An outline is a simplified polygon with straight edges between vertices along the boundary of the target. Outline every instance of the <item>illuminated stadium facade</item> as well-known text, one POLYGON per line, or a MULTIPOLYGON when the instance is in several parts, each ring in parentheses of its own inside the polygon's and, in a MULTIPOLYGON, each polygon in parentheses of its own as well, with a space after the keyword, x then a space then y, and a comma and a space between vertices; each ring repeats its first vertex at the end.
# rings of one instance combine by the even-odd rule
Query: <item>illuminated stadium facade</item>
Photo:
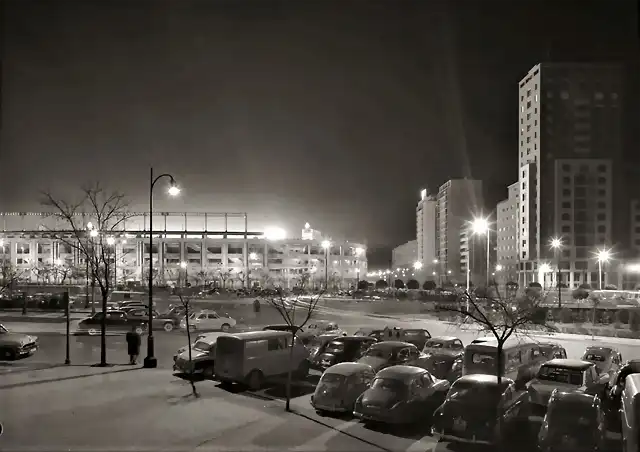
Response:
MULTIPOLYGON (((156 284, 176 285, 187 281, 193 285, 216 281, 235 288, 269 282, 284 287, 294 287, 307 277, 311 286, 322 287, 326 281, 330 287, 348 288, 355 285, 361 276, 367 273, 366 249, 363 244, 346 241, 329 240, 306 224, 300 238, 288 238, 280 234, 249 230, 247 213, 192 213, 158 212, 153 215, 153 262, 156 284)), ((46 213, 0 213, 0 257, 4 265, 11 264, 27 281, 38 282, 38 267, 62 267, 70 269, 68 282, 83 283, 87 276, 81 275, 85 262, 83 253, 70 244, 77 236, 68 225, 46 213)), ((149 264, 149 214, 137 213, 125 221, 113 241, 117 280, 119 284, 146 281, 149 264)))

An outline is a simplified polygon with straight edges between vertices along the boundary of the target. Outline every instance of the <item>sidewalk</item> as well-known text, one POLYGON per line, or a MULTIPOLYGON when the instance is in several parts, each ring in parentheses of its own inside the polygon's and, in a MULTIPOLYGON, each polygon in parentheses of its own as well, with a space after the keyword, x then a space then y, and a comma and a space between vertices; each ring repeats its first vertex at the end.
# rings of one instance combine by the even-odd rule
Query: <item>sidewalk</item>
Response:
POLYGON ((25 371, 20 371, 13 373, 9 372, 0 374, 0 391, 23 386, 55 382, 108 374, 139 370, 141 365, 133 366, 126 364, 117 364, 106 367, 94 367, 91 365, 52 365, 25 371))

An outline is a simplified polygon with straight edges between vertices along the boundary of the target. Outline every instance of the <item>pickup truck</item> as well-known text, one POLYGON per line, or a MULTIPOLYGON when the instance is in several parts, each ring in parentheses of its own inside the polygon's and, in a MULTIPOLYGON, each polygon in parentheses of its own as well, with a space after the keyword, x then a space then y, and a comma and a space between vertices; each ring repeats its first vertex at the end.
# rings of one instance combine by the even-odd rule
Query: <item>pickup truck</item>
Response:
POLYGON ((12 333, 7 328, 0 324, 0 360, 14 360, 23 357, 29 356, 36 352, 38 345, 38 337, 19 333, 12 333))
MULTIPOLYGON (((148 329, 148 323, 145 318, 138 318, 129 316, 126 312, 113 310, 106 313, 106 330, 112 332, 126 332, 131 331, 135 326, 135 331, 139 334, 144 334, 148 329)), ((96 335, 100 334, 102 318, 103 313, 99 312, 90 317, 80 320, 75 334, 83 335, 81 334, 96 335)))

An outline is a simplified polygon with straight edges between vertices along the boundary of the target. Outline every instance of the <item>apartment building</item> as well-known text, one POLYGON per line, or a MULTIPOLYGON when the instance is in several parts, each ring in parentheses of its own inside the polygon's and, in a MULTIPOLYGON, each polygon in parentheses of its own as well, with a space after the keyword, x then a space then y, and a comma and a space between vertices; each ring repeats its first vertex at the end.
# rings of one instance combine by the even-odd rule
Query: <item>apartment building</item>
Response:
POLYGON ((518 261, 517 242, 519 183, 516 182, 508 186, 508 197, 496 205, 496 281, 501 285, 505 284, 510 281, 517 282, 518 278, 518 261))
POLYGON ((629 201, 623 186, 623 178, 615 176, 621 173, 623 130, 621 98, 623 94, 623 80, 621 68, 615 65, 542 63, 534 66, 519 84, 519 133, 517 258, 520 285, 541 280, 540 270, 542 265, 555 259, 549 245, 552 238, 561 238, 563 245, 560 254, 560 266, 562 282, 574 287, 582 283, 597 284, 597 263, 593 256, 597 249, 618 247, 624 249, 629 239, 628 229, 629 201))
POLYGON ((466 272, 461 272, 460 237, 462 230, 466 228, 469 221, 481 212, 483 204, 482 187, 482 181, 470 179, 454 179, 448 181, 439 188, 437 197, 436 216, 436 257, 439 267, 436 272, 440 275, 445 275, 448 279, 461 282, 466 280, 466 272))
POLYGON ((414 264, 418 259, 418 245, 417 240, 412 240, 396 247, 392 251, 392 268, 395 269, 399 268, 412 269, 414 264))
POLYGON ((427 189, 422 189, 420 195, 420 199, 416 208, 416 222, 417 260, 421 262, 425 270, 432 269, 434 262, 437 258, 436 247, 436 220, 437 198, 428 194, 427 189))

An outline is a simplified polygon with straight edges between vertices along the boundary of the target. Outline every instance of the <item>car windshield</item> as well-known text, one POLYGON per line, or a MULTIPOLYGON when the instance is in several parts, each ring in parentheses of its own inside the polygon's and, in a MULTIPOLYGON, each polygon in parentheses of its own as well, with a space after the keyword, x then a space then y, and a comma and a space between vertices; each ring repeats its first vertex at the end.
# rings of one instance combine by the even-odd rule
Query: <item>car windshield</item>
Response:
POLYGON ((588 353, 586 353, 583 359, 588 361, 595 362, 605 362, 607 357, 600 354, 588 353))
POLYGON ((583 371, 579 369, 572 369, 550 366, 542 366, 539 371, 537 378, 543 381, 551 381, 580 386, 583 384, 583 371))
POLYGON ((336 353, 343 352, 345 349, 345 345, 343 342, 335 341, 333 342, 332 342, 326 347, 326 351, 332 353, 336 353))
POLYGON ((407 386, 403 381, 389 378, 375 378, 371 386, 371 389, 386 391, 392 392, 396 394, 400 394, 406 390, 407 386))
POLYGON ((499 386, 491 385, 481 385, 463 381, 461 382, 454 383, 447 396, 447 400, 458 401, 464 402, 469 404, 478 405, 495 406, 500 397, 502 392, 499 386))
POLYGON ((194 346, 193 348, 196 350, 203 351, 209 351, 212 345, 213 344, 208 343, 204 341, 197 341, 194 346))
POLYGON ((430 340, 426 342, 425 347, 426 348, 444 348, 445 346, 446 345, 442 342, 440 341, 430 340))
POLYGON ((336 374, 330 373, 325 373, 321 378, 319 385, 324 388, 340 386, 345 380, 347 378, 343 375, 336 374))
POLYGON ((371 346, 373 347, 369 348, 365 354, 365 356, 378 358, 389 359, 392 355, 392 350, 388 348, 384 347, 385 348, 381 347, 371 346))

